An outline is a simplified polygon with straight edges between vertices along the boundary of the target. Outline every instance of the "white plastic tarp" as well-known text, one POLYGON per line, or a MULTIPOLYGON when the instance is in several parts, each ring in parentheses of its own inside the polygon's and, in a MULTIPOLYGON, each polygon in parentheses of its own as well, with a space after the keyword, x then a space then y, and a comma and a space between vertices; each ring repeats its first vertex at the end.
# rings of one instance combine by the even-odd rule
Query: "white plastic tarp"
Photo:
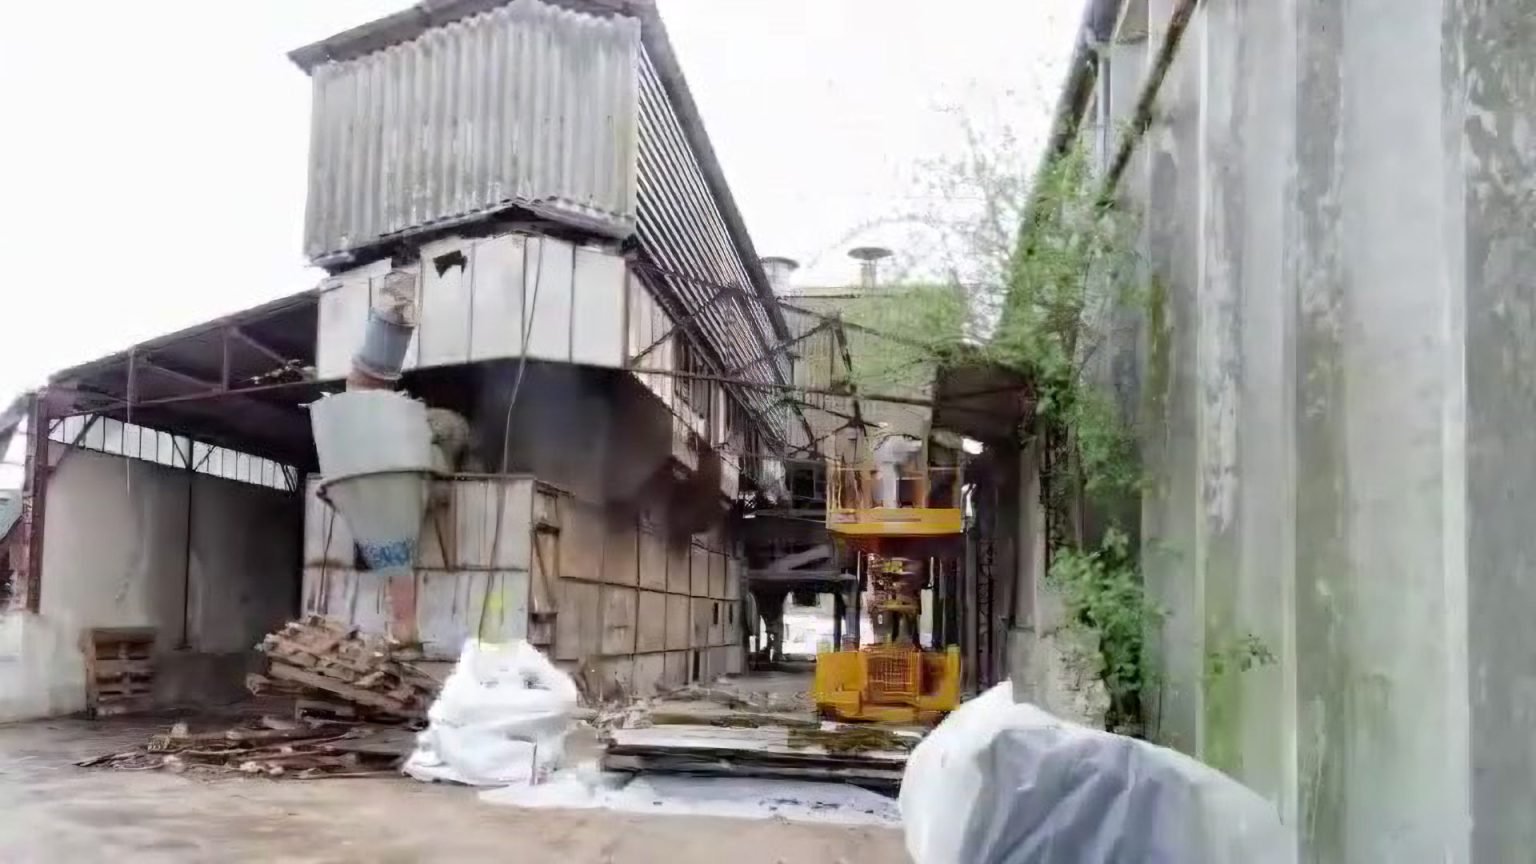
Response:
POLYGON ((496 786, 540 780, 560 765, 579 692, 571 678, 526 641, 501 644, 468 640, 454 669, 428 713, 429 727, 419 734, 416 748, 403 767, 407 774, 421 780, 440 780, 475 785, 496 786))
POLYGON ((1033 706, 1013 702, 1011 685, 1005 681, 953 713, 913 751, 905 771, 900 799, 907 848, 916 864, 1102 864, 1131 861, 1140 864, 1280 864, 1294 860, 1294 840, 1269 802, 1225 775, 1180 753, 1142 741, 1067 723, 1033 706))

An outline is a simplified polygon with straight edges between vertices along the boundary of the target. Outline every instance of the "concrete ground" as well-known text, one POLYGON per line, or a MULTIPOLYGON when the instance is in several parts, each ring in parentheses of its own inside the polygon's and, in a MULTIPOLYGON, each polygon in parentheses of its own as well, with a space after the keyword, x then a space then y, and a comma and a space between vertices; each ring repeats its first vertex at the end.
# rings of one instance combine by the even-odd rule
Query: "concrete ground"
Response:
POLYGON ((558 862, 562 864, 816 864, 900 864, 907 861, 900 832, 892 830, 691 817, 640 816, 599 811, 530 811, 480 803, 471 789, 419 783, 405 778, 285 780, 233 777, 185 777, 158 771, 135 772, 76 768, 73 761, 127 748, 164 729, 164 723, 103 722, 71 719, 0 725, 0 860, 7 862, 193 862, 222 861, 325 862, 558 862))

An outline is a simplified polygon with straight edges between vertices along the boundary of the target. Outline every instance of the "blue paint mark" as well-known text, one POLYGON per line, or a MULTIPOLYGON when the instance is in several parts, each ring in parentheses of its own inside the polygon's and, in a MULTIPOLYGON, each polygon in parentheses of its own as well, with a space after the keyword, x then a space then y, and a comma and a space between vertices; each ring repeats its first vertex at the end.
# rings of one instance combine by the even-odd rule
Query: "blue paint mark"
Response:
POLYGON ((358 543, 359 551, 370 569, 384 569, 394 567, 408 566, 413 563, 416 544, 413 539, 401 539, 387 543, 373 544, 358 543))

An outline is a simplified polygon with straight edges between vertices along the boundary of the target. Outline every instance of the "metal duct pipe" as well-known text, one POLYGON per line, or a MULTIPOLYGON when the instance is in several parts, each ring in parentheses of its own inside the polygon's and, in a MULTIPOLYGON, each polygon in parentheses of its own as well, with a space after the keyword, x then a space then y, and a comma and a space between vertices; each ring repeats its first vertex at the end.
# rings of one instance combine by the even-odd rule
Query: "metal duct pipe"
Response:
POLYGON ((347 382, 348 389, 391 389, 400 378, 406 352, 417 323, 416 276, 409 271, 396 269, 385 275, 378 301, 370 307, 363 342, 353 358, 352 369, 347 382))

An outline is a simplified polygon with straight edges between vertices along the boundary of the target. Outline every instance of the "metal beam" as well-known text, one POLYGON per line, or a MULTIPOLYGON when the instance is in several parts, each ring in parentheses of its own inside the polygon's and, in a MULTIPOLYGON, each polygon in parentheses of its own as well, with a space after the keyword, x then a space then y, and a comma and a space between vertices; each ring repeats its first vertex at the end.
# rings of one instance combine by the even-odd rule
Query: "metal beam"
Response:
POLYGON ((677 321, 661 335, 657 337, 639 353, 630 358, 629 365, 637 363, 648 355, 679 331, 692 329, 696 321, 722 299, 739 290, 730 286, 720 286, 714 294, 706 302, 677 321))
POLYGON ((183 371, 162 365, 149 358, 138 359, 131 356, 128 369, 129 393, 129 405, 134 404, 137 367, 142 367, 178 380, 186 384, 202 388, 202 392, 208 394, 221 392, 224 388, 219 382, 211 381, 183 371))
POLYGON ((767 350, 754 359, 727 372, 730 377, 740 375, 759 364, 826 330, 831 325, 829 321, 824 320, 807 332, 767 350))
POLYGON ((281 353, 261 342, 249 334, 241 327, 237 325, 232 325, 226 329, 226 333, 267 358, 281 365, 286 365, 295 358, 286 357, 281 353))
MULTIPOLYGON (((717 375, 698 373, 688 373, 675 370, 655 368, 636 368, 628 370, 638 374, 651 374, 684 379, 706 380, 753 389, 835 396, 847 398, 852 395, 845 389, 811 387, 754 381, 717 375)), ((892 394, 860 394, 860 398, 873 401, 912 405, 919 407, 934 407, 936 403, 929 399, 920 399, 892 394)))

